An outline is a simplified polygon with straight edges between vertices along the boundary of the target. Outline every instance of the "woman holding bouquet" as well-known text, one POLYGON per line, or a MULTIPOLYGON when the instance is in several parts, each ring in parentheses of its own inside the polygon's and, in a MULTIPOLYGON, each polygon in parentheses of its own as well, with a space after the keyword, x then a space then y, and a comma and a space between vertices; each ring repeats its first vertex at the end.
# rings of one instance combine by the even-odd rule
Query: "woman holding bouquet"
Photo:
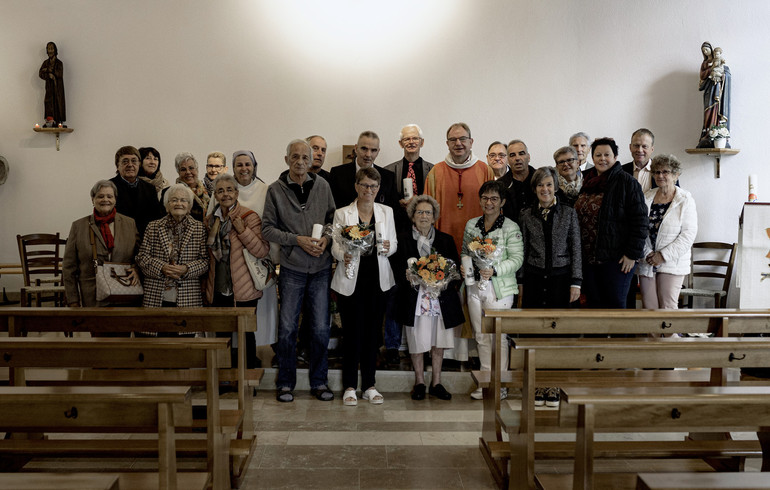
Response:
MULTIPOLYGON (((482 316, 482 308, 507 309, 511 307, 518 290, 516 273, 522 265, 524 256, 522 234, 517 223, 504 217, 501 211, 505 201, 505 186, 497 181, 487 181, 479 188, 479 196, 483 215, 468 221, 465 227, 463 240, 462 255, 474 258, 474 275, 477 283, 468 287, 467 297, 469 315, 477 345, 482 372, 491 370, 491 356, 492 334, 481 334, 482 316), (479 244, 486 249, 487 260, 483 260, 485 254, 479 251, 479 244)), ((508 349, 503 347, 500 358, 504 367, 508 365, 508 349)), ((482 399, 482 389, 478 388, 470 395, 474 399, 482 399)))
POLYGON ((441 373, 444 349, 454 348, 455 328, 463 324, 465 320, 458 292, 461 281, 457 280, 450 283, 441 293, 437 299, 431 299, 421 286, 418 292, 410 283, 405 274, 408 258, 426 257, 434 251, 459 266, 459 257, 452 236, 435 229, 434 224, 439 217, 440 205, 429 195, 418 195, 412 199, 406 209, 408 215, 413 224, 412 229, 399 235, 399 247, 392 260, 393 267, 396 272, 397 292, 397 320, 406 327, 405 331, 410 355, 415 373, 415 383, 411 396, 413 400, 423 400, 426 395, 423 354, 430 351, 432 368, 432 376, 429 394, 443 400, 451 400, 451 394, 441 385, 441 373))
POLYGON ((331 288, 338 293, 338 305, 341 317, 343 332, 342 354, 343 358, 342 379, 345 390, 343 396, 344 405, 353 406, 357 405, 358 365, 361 371, 363 398, 373 404, 381 404, 385 400, 375 387, 375 374, 380 332, 383 319, 385 293, 395 285, 394 277, 387 257, 396 252, 397 244, 392 208, 373 202, 380 186, 381 177, 377 170, 371 167, 359 169, 356 174, 355 187, 358 197, 350 205, 336 210, 333 224, 342 227, 357 226, 347 234, 353 236, 374 235, 376 229, 382 232, 382 242, 378 245, 375 240, 370 240, 356 262, 352 254, 341 240, 334 240, 331 253, 339 262, 331 283, 331 288), (345 271, 352 269, 350 276, 345 271))

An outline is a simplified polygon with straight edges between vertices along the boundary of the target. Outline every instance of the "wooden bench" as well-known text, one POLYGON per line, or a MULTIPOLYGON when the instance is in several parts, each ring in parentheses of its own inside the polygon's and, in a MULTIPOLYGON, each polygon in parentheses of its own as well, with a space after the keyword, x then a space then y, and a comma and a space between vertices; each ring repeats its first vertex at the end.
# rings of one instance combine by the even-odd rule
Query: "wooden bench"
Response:
MULTIPOLYGON (((189 387, 14 387, 0 387, 0 431, 18 433, 56 432, 61 433, 158 433, 158 439, 154 443, 157 449, 159 469, 154 487, 164 490, 175 490, 179 488, 177 478, 175 426, 192 424, 192 414, 189 387)), ((0 441, 0 447, 7 445, 13 446, 25 439, 8 439, 0 441)), ((26 439, 42 447, 49 443, 47 439, 26 439)), ((202 480, 205 488, 208 478, 207 474, 202 480)), ((123 484, 120 488, 129 489, 131 485, 123 484)), ((113 440, 119 445, 123 440, 113 440)))
MULTIPOLYGON (((148 379, 153 377, 153 372, 163 373, 170 369, 197 370, 204 374, 206 381, 207 412, 205 420, 207 436, 205 440, 184 440, 180 452, 206 455, 208 468, 215 488, 229 488, 231 483, 228 465, 230 435, 221 423, 218 374, 221 360, 229 361, 229 357, 217 355, 228 350, 229 339, 212 339, 198 338, 180 339, 158 338, 62 338, 40 337, 32 338, 10 337, 0 339, 0 365, 9 369, 13 386, 25 386, 28 368, 90 368, 102 379, 110 379, 110 372, 122 376, 125 371, 138 370, 148 379)), ((133 449, 136 453, 153 454, 155 450, 151 441, 138 440, 111 442, 93 440, 86 443, 65 441, 54 444, 41 445, 33 440, 20 440, 0 447, 3 453, 32 455, 66 453, 75 455, 94 454, 123 456, 133 449)), ((100 382, 98 389, 114 389, 100 382)), ((88 383, 73 383, 86 390, 88 383)), ((150 385, 142 389, 153 389, 150 385)), ((67 389, 60 385, 55 388, 67 389)))
MULTIPOLYGON (((584 371, 601 367, 586 361, 567 366, 558 356, 549 366, 538 364, 537 369, 578 369, 578 371, 540 371, 536 377, 524 369, 522 352, 518 352, 519 365, 511 355, 513 372, 472 373, 485 392, 483 432, 480 441, 481 450, 497 483, 510 488, 528 488, 534 485, 534 457, 571 457, 575 450, 566 443, 534 443, 534 439, 519 441, 528 457, 514 463, 510 471, 513 476, 509 479, 508 465, 512 452, 523 449, 514 442, 503 441, 503 431, 528 433, 518 424, 531 424, 530 430, 545 428, 554 421, 542 420, 554 415, 534 414, 534 387, 557 386, 696 386, 721 385, 738 382, 738 370, 726 368, 740 367, 738 362, 709 370, 693 371, 666 371, 616 370, 584 371), (501 414, 499 391, 502 386, 523 390, 521 413, 506 417, 501 414)), ((672 333, 713 333, 722 337, 734 332, 749 333, 770 331, 770 311, 765 310, 753 312, 730 310, 642 310, 612 311, 592 310, 486 310, 484 324, 485 331, 494 334, 493 365, 497 365, 497 358, 504 334, 520 334, 551 339, 534 347, 570 341, 552 337, 561 335, 594 334, 605 336, 609 334, 632 334, 650 336, 672 333)), ((687 367, 676 365, 635 365, 633 356, 625 356, 619 368, 658 368, 687 367)), ((732 445, 735 456, 756 455, 760 450, 756 443, 739 448, 742 442, 732 445)), ((662 457, 676 453, 677 449, 649 446, 650 457, 662 457)), ((714 454, 728 454, 716 443, 709 443, 714 454)), ((536 338, 525 338, 516 343, 537 342, 536 338)), ((605 454, 612 454, 617 449, 608 444, 605 454)), ((628 339, 638 343, 646 339, 628 339)), ((606 342, 607 338, 590 340, 606 342)), ((706 364, 699 367, 713 367, 706 364)))
MULTIPOLYGON (((763 449, 762 471, 770 471, 770 387, 732 387, 601 388, 563 388, 563 393, 565 408, 577 407, 577 433, 572 490, 586 490, 594 488, 594 434, 610 429, 631 430, 639 432, 687 432, 718 427, 722 430, 747 431, 756 431, 763 449)), ((562 410, 565 420, 561 420, 562 424, 572 425, 572 410, 562 410)), ((770 485, 770 473, 764 473, 765 483, 770 485)), ((699 441, 680 441, 685 444, 699 441)))
MULTIPOLYGON (((0 308, 0 331, 7 331, 10 336, 24 336, 31 332, 87 332, 97 334, 144 332, 201 332, 208 333, 223 332, 236 333, 239 345, 246 345, 246 335, 256 331, 256 316, 253 308, 116 308, 0 308)), ((237 365, 229 369, 220 368, 218 380, 237 384, 238 410, 220 410, 221 426, 236 434, 230 444, 231 486, 239 488, 245 476, 245 472, 256 448, 256 437, 254 432, 252 387, 257 386, 263 374, 263 369, 246 369, 246 349, 238 349, 237 365)), ((124 372, 114 371, 70 370, 64 374, 38 370, 28 371, 28 384, 102 384, 141 385, 164 384, 206 385, 208 378, 204 371, 185 369, 192 366, 180 366, 176 371, 124 372)), ((229 352, 221 352, 221 366, 229 366, 229 352)), ((207 387, 207 397, 212 397, 212 390, 207 387)), ((211 407, 213 402, 208 398, 206 406, 211 407)))
POLYGON ((642 490, 770 490, 770 479, 767 473, 760 472, 728 473, 704 472, 697 473, 678 472, 674 473, 639 473, 636 488, 642 490))

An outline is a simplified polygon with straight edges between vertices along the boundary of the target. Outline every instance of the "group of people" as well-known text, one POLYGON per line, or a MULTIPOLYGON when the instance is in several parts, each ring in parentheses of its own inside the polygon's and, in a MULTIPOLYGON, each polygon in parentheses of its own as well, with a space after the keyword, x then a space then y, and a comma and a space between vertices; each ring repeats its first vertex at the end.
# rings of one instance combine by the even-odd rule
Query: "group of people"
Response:
MULTIPOLYGON (((425 138, 416 124, 403 127, 398 139, 405 156, 383 168, 375 164, 380 148, 380 137, 372 131, 361 132, 355 147, 355 161, 323 170, 328 143, 319 135, 288 142, 285 159, 288 168, 269 186, 256 176, 257 162, 251 151, 237 151, 232 156, 233 174, 228 174, 226 155, 215 151, 207 156, 205 178, 199 179, 197 159, 188 152, 174 158, 178 177, 172 186, 161 173, 161 157, 155 148, 120 147, 115 156, 116 177, 96 182, 91 191, 94 213, 73 223, 65 250, 64 275, 69 305, 104 306, 95 296, 94 264, 106 261, 135 263, 130 280, 144 284, 143 307, 255 306, 259 330, 246 344, 248 362, 256 364, 256 345, 273 345, 277 357, 276 396, 280 402, 293 402, 296 384, 297 342, 300 319, 308 337, 310 394, 323 402, 335 399, 328 383, 329 302, 332 290, 342 319, 342 403, 353 407, 361 399, 380 405, 385 399, 376 387, 377 359, 383 340, 388 353, 397 352, 404 334, 415 373, 412 399, 453 397, 440 382, 443 358, 468 359, 468 338, 475 338, 481 370, 491 370, 491 335, 481 333, 483 308, 626 308, 637 275, 644 308, 676 308, 679 289, 690 266, 690 250, 698 228, 693 197, 677 185, 682 166, 672 154, 652 157, 654 136, 647 128, 635 131, 630 140, 633 161, 621 166, 616 141, 577 133, 553 155, 555 166, 531 167, 527 145, 520 140, 490 143, 485 162, 475 156, 470 127, 456 122, 446 132, 447 156, 435 165, 420 157, 425 138), (437 295, 408 279, 410 259, 437 255, 456 265, 462 277, 454 279, 437 295), (249 256, 272 259, 281 266, 276 286, 255 286, 245 260, 249 256), (352 252, 334 231, 348 227, 377 236, 361 249, 352 252), (424 355, 428 355, 433 369, 429 386, 425 381, 424 355)), ((558 390, 538 390, 539 403, 558 404, 558 390)), ((480 400, 480 388, 470 395, 480 400)), ((500 361, 506 366, 507 348, 500 361)))

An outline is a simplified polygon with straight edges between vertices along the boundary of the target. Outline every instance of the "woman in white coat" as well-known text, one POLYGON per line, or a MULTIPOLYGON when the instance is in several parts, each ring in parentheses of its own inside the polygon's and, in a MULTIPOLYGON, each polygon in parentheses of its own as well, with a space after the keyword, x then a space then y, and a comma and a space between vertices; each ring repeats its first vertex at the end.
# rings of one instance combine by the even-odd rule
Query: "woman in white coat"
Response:
POLYGON ((348 206, 335 210, 334 225, 357 225, 369 228, 373 234, 377 223, 382 230, 382 244, 379 252, 375 239, 369 249, 361 252, 361 256, 351 280, 346 275, 346 266, 353 257, 335 240, 331 253, 339 262, 330 287, 338 293, 337 302, 340 313, 343 331, 342 364, 342 379, 344 388, 343 403, 349 406, 357 405, 358 367, 360 363, 362 397, 374 404, 381 404, 385 400, 375 387, 375 373, 380 334, 383 320, 385 292, 389 291, 395 284, 393 273, 388 258, 398 248, 392 208, 374 202, 381 180, 379 172, 371 167, 357 170, 355 186, 359 198, 348 206))
POLYGON ((651 172, 658 187, 648 190, 645 194, 645 201, 649 211, 649 234, 645 242, 644 258, 639 261, 638 271, 644 309, 677 309, 679 293, 685 276, 690 273, 691 261, 691 249, 697 233, 698 224, 695 201, 689 192, 675 185, 681 173, 681 165, 677 158, 672 155, 660 155, 653 158, 651 164, 651 172))

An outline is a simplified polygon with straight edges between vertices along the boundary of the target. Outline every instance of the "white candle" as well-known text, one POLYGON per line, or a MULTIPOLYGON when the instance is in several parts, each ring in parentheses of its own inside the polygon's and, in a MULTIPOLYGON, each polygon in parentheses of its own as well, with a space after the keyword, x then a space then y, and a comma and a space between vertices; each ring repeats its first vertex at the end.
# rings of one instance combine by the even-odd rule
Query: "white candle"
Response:
POLYGON ((748 202, 756 202, 758 199, 758 193, 757 189, 758 185, 758 176, 755 174, 750 174, 748 181, 749 189, 748 194, 748 202))
POLYGON ((314 224, 313 226, 312 233, 311 237, 314 239, 319 239, 322 237, 323 229, 323 225, 321 224, 314 224))
POLYGON ((468 256, 462 256, 461 260, 465 275, 464 276, 465 284, 468 286, 475 284, 473 265, 472 257, 468 256))
POLYGON ((412 198, 413 196, 413 180, 410 178, 404 178, 403 181, 403 189, 404 199, 408 200, 412 198))

